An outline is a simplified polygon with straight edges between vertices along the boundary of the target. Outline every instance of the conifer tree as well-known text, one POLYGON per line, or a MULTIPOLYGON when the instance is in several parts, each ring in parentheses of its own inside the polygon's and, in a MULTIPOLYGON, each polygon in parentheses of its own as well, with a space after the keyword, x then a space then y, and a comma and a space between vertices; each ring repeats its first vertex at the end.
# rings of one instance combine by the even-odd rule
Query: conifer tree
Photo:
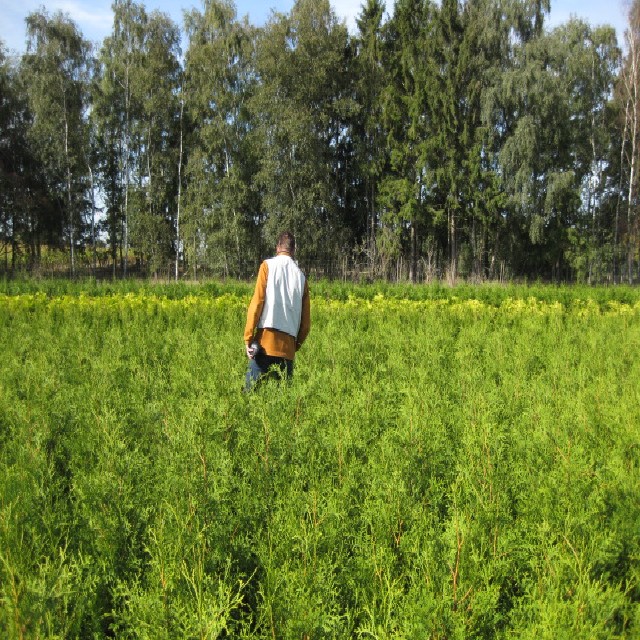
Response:
POLYGON ((28 133, 31 122, 23 76, 18 61, 8 56, 0 41, 0 220, 2 239, 2 255, 0 259, 6 273, 15 271, 23 248, 28 254, 28 260, 32 267, 38 258, 41 241, 45 241, 45 212, 49 210, 49 201, 40 166, 32 154, 28 138, 28 133))
POLYGON ((433 161, 436 141, 432 133, 432 114, 429 110, 436 92, 434 46, 435 6, 430 0, 402 0, 396 3, 394 14, 388 25, 387 40, 387 62, 390 79, 384 88, 382 116, 390 155, 389 168, 381 182, 380 191, 383 224, 380 236, 380 250, 388 260, 400 255, 404 247, 408 247, 411 280, 415 280, 421 233, 427 224, 437 224, 437 219, 431 209, 432 219, 427 221, 427 203, 434 178, 435 165, 433 161))
POLYGON ((300 259, 321 258, 328 263, 345 248, 345 226, 340 214, 343 197, 340 192, 341 180, 336 178, 339 168, 336 159, 345 134, 345 123, 352 107, 352 96, 345 92, 348 86, 347 63, 347 31, 345 25, 337 19, 327 0, 297 0, 289 16, 275 14, 258 38, 256 68, 260 83, 251 102, 260 152, 260 165, 256 183, 261 192, 265 216, 265 236, 269 245, 273 245, 279 229, 289 227, 300 241, 300 259))
POLYGON ((380 0, 367 0, 357 20, 358 32, 355 41, 355 59, 353 63, 356 73, 356 98, 358 105, 358 111, 351 133, 355 150, 359 182, 352 185, 360 205, 357 215, 365 224, 359 223, 356 228, 360 231, 362 242, 368 257, 370 271, 375 272, 377 259, 376 240, 379 223, 379 205, 378 200, 379 184, 388 159, 385 147, 384 130, 382 126, 382 87, 386 85, 388 72, 385 66, 383 19, 386 4, 380 0))

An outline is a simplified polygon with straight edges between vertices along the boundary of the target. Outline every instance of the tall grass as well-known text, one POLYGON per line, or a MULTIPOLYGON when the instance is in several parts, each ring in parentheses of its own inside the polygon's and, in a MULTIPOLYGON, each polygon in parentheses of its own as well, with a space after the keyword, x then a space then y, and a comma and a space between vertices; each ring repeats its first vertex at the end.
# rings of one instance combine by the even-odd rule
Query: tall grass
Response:
POLYGON ((415 290, 313 286, 312 333, 298 356, 291 384, 271 384, 248 396, 241 393, 245 364, 241 337, 250 286, 175 287, 80 285, 15 286, 5 282, 0 307, 0 636, 8 638, 559 638, 635 638, 640 632, 640 308, 635 290, 495 289, 415 290))

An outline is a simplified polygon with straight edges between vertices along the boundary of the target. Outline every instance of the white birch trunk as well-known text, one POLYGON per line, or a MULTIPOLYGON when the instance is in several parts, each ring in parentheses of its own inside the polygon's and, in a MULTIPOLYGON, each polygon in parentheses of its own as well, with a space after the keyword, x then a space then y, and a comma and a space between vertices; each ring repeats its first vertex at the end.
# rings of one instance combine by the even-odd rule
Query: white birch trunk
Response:
POLYGON ((179 264, 180 242, 180 225, 181 203, 181 170, 183 155, 183 119, 184 101, 181 97, 180 112, 180 141, 179 148, 178 171, 178 185, 177 202, 176 225, 176 249, 175 272, 175 281, 177 282, 179 278, 179 264))

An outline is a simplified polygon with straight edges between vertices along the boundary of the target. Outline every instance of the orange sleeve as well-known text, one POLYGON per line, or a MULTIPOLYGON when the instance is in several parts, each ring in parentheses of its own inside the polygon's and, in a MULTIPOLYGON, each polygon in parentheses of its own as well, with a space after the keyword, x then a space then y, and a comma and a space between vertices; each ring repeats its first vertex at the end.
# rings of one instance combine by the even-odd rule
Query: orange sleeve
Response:
POLYGON ((268 265, 264 260, 260 267, 255 287, 254 293, 248 308, 245 328, 244 333, 244 338, 245 344, 249 344, 254 336, 262 311, 265 299, 267 279, 268 277, 268 265))
POLYGON ((311 324, 310 311, 310 297, 307 280, 305 279, 304 291, 303 293, 302 306, 301 321, 296 343, 296 350, 298 350, 302 345, 309 333, 311 324))

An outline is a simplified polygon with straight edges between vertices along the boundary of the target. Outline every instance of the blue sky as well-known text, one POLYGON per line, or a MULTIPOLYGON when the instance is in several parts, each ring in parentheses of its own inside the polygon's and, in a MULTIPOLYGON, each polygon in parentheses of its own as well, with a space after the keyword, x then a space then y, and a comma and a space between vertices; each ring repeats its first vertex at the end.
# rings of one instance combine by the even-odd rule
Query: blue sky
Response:
MULTIPOLYGON (((76 23, 85 37, 93 42, 100 42, 109 33, 112 23, 111 0, 0 0, 0 38, 9 50, 18 53, 23 52, 25 47, 25 17, 43 5, 51 13, 61 10, 69 15, 76 23)), ((551 13, 547 20, 547 25, 552 27, 567 21, 572 14, 583 19, 593 25, 610 24, 616 28, 619 41, 622 45, 626 19, 625 0, 551 0, 551 13)), ((288 12, 294 4, 294 0, 236 0, 237 14, 241 16, 248 15, 250 22, 256 25, 264 24, 272 10, 288 12)), ((149 11, 157 9, 170 15, 178 24, 182 23, 183 9, 202 8, 200 0, 147 0, 143 3, 149 11)), ((355 18, 359 13, 364 0, 332 0, 332 5, 338 16, 345 19, 350 30, 355 30, 355 18)), ((393 6, 393 0, 387 0, 386 4, 389 9, 393 6)))

